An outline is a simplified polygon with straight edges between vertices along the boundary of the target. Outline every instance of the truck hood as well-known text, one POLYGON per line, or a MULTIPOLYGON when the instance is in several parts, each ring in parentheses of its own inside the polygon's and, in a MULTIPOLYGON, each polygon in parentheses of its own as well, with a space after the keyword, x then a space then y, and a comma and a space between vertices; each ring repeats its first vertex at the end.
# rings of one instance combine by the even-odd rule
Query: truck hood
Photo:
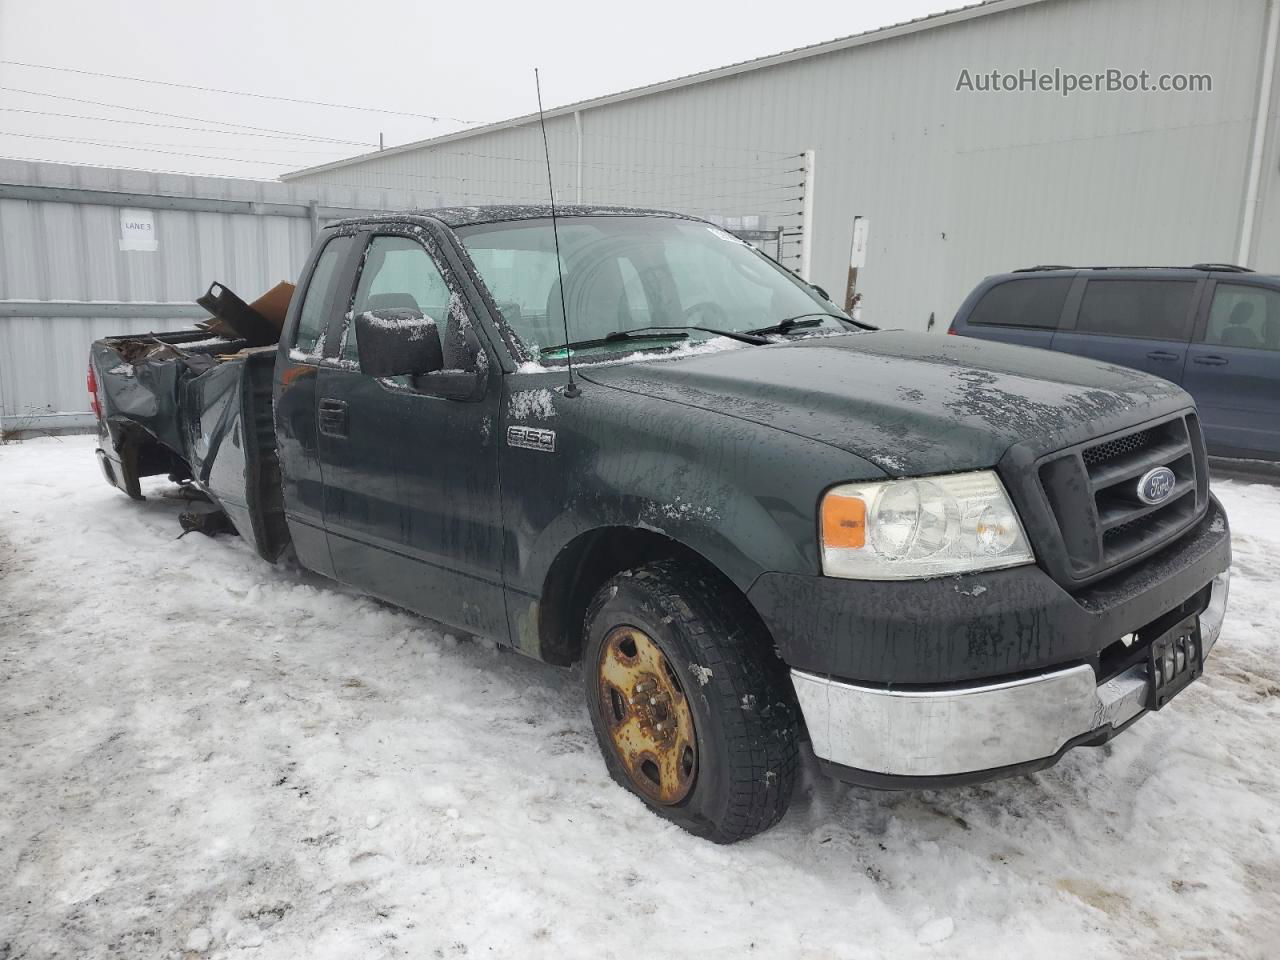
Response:
POLYGON ((796 340, 791 342, 617 365, 579 368, 583 380, 714 412, 824 442, 871 462, 893 477, 992 467, 1013 444, 1022 443, 1036 456, 1193 405, 1188 395, 1173 383, 1129 369, 1053 352, 965 338, 891 331, 879 331, 796 340))

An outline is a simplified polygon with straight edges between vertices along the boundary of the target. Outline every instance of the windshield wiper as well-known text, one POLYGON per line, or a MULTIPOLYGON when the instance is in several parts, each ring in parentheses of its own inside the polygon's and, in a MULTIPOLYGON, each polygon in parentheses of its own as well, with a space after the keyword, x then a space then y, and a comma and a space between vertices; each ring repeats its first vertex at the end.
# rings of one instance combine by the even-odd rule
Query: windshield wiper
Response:
POLYGON ((567 349, 578 349, 602 346, 621 341, 640 340, 688 340, 688 333, 683 331, 694 330, 720 336, 755 345, 765 345, 769 343, 767 339, 750 333, 726 330, 696 325, 655 325, 651 326, 612 332, 604 337, 572 342, 554 347, 544 348, 543 352, 567 349))
MULTIPOLYGON (((653 326, 637 328, 644 331, 665 330, 694 330, 720 336, 755 345, 766 345, 770 341, 755 335, 757 331, 746 332, 727 330, 698 325, 669 325, 667 326, 653 326)), ((651 336, 653 334, 642 334, 651 336)))
POLYGON ((688 339, 688 334, 683 332, 667 333, 656 333, 629 331, 614 331, 602 337, 569 342, 551 347, 542 348, 542 352, 552 352, 557 350, 580 349, 606 345, 620 341, 641 340, 661 340, 688 339))
POLYGON ((823 313, 801 314, 794 317, 787 318, 774 325, 749 331, 749 333, 757 335, 778 334, 786 334, 795 329, 816 326, 822 323, 824 319, 829 318, 838 320, 844 319, 833 314, 823 313))

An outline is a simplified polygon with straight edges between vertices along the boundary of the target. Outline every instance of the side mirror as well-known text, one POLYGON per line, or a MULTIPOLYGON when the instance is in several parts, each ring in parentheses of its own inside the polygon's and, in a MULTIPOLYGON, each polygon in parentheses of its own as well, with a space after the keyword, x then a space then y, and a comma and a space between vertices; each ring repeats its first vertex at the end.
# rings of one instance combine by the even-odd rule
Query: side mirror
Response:
POLYGON ((376 378, 427 374, 443 369, 444 362, 441 338, 435 321, 416 310, 405 308, 392 308, 364 312, 354 318, 361 372, 376 378))
POLYGON ((823 299, 833 303, 830 296, 824 288, 815 284, 811 284, 812 289, 816 291, 823 299))

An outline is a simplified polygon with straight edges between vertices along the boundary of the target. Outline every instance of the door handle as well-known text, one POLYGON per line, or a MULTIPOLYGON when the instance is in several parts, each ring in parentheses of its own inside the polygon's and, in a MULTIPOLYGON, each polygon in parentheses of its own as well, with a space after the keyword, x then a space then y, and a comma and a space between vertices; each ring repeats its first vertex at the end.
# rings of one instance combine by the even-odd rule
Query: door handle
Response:
POLYGON ((320 433, 333 437, 346 438, 348 430, 347 402, 329 398, 322 398, 319 402, 318 428, 320 433))
POLYGON ((1172 352, 1156 350, 1149 352, 1145 355, 1150 359, 1160 361, 1175 361, 1179 359, 1180 355, 1172 352))
POLYGON ((1206 356, 1200 356, 1193 358, 1195 363, 1205 365, 1216 366, 1227 365, 1229 361, 1223 357, 1215 355, 1210 355, 1206 356))

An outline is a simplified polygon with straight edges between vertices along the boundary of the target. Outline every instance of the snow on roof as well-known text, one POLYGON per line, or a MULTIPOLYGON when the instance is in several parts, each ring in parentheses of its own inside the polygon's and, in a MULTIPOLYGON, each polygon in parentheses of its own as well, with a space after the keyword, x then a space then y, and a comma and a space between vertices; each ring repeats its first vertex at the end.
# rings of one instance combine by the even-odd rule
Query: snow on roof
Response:
MULTIPOLYGON (((417 217, 428 217, 439 221, 452 228, 476 224, 551 217, 550 204, 503 204, 499 205, 475 205, 434 208, 395 212, 373 213, 366 216, 342 220, 329 225, 334 228, 360 223, 385 220, 400 221, 417 217)), ((621 207, 612 205, 568 204, 556 204, 555 213, 558 218, 593 216, 645 216, 693 219, 684 214, 656 209, 621 207)))
MULTIPOLYGON (((951 9, 851 35, 740 62, 553 108, 543 113, 547 119, 714 80, 880 41, 911 33, 967 21, 979 17, 1040 3, 1046 0, 982 0, 976 3, 951 9)), ((535 113, 473 127, 443 135, 281 174, 282 181, 347 167, 368 161, 464 139, 483 134, 528 124, 537 120, 539 116, 535 113)))

